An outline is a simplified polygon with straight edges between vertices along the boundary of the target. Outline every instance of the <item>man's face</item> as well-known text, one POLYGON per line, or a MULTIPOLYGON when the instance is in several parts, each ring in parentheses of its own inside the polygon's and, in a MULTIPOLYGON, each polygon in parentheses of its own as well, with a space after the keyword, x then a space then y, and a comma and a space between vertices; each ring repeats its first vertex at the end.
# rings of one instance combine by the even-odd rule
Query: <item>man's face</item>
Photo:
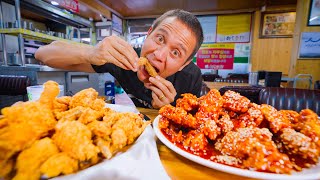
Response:
MULTIPOLYGON (((196 44, 196 39, 191 30, 185 25, 180 21, 174 17, 169 17, 164 20, 159 24, 157 28, 153 30, 151 34, 148 35, 145 41, 141 51, 141 57, 145 57, 149 60, 151 64, 156 70, 161 77, 165 78, 175 73, 180 70, 186 65, 187 58, 191 55, 196 44)), ((144 82, 148 82, 149 76, 144 67, 139 67, 137 74, 140 81, 144 82)))

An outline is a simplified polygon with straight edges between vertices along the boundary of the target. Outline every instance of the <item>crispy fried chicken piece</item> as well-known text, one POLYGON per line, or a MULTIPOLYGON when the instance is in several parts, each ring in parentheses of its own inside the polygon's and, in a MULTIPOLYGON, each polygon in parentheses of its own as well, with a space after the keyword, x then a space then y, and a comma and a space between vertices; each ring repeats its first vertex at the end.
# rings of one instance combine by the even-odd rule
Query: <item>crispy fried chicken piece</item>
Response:
POLYGON ((112 132, 111 126, 110 122, 109 124, 103 121, 95 121, 97 120, 90 122, 87 126, 92 132, 95 136, 100 137, 104 139, 107 139, 112 132))
MULTIPOLYGON (((118 129, 122 129, 125 133, 127 137, 127 144, 132 144, 137 137, 142 133, 146 126, 150 124, 150 122, 143 121, 143 120, 139 115, 134 113, 129 112, 127 113, 119 113, 119 118, 112 126, 112 130, 114 131, 118 129)), ((116 144, 116 142, 112 135, 113 144, 116 144)))
POLYGON ((197 109, 199 106, 198 98, 194 95, 189 93, 182 94, 183 98, 181 98, 177 99, 176 103, 176 107, 180 107, 184 109, 186 111, 190 111, 194 109, 197 109))
POLYGON ((8 178, 10 177, 6 178, 13 169, 14 165, 14 160, 12 159, 8 159, 10 160, 0 160, 0 177, 4 177, 6 179, 10 179, 8 178))
POLYGON ((227 113, 222 113, 221 111, 220 115, 221 113, 221 116, 216 123, 217 123, 217 125, 221 128, 221 132, 224 134, 226 134, 228 132, 233 130, 234 126, 234 125, 229 116, 227 113))
POLYGON ((51 110, 53 109, 53 102, 54 100, 59 94, 60 93, 59 84, 53 81, 48 81, 42 86, 44 86, 44 90, 41 95, 39 101, 41 104, 42 105, 51 110))
POLYGON ((97 136, 94 142, 99 148, 102 153, 107 159, 111 158, 113 154, 117 152, 124 147, 133 143, 136 138, 142 133, 145 128, 150 122, 144 122, 141 117, 137 114, 133 113, 120 113, 109 111, 111 112, 107 113, 113 116, 110 118, 104 117, 103 122, 106 124, 102 126, 97 122, 93 122, 89 124, 89 128, 96 130, 96 132, 94 132, 97 136), (104 132, 97 132, 104 129, 109 129, 104 132), (111 130, 108 128, 112 126, 111 130), (102 128, 99 131, 98 128, 102 128), (98 123, 94 125, 93 123, 98 123))
POLYGON ((53 112, 56 118, 59 119, 58 117, 57 117, 59 113, 66 111, 69 109, 69 103, 71 99, 71 97, 69 96, 64 96, 62 97, 56 98, 53 102, 53 112))
POLYGON ((75 94, 70 101, 69 106, 70 109, 74 108, 78 106, 86 107, 90 107, 92 109, 100 111, 100 110, 104 108, 105 102, 101 99, 98 98, 98 92, 92 88, 87 88, 89 89, 85 89, 75 94))
POLYGON ((49 131, 54 129, 56 121, 52 113, 49 109, 38 102, 24 102, 18 104, 14 106, 3 108, 2 111, 6 121, 3 126, 0 130, 0 159, 5 161, 18 152, 28 147, 37 140, 47 135, 49 131))
POLYGON ((258 127, 261 123, 263 121, 264 117, 260 109, 261 109, 261 106, 253 103, 250 103, 248 111, 242 114, 240 114, 238 118, 234 120, 235 128, 238 129, 236 128, 254 127, 258 127))
POLYGON ((222 108, 224 101, 222 97, 221 96, 219 91, 215 89, 211 89, 206 95, 199 98, 199 108, 197 113, 196 114, 196 119, 200 122, 204 121, 207 119, 212 119, 216 121, 219 117, 219 114, 222 109, 222 108))
POLYGON ((78 120, 80 122, 84 124, 87 124, 96 120, 102 119, 103 115, 104 115, 104 111, 102 110, 99 111, 91 109, 92 108, 86 108, 82 114, 80 116, 78 120))
POLYGON ((227 109, 232 111, 237 112, 243 113, 247 111, 249 107, 250 101, 249 99, 243 96, 236 92, 228 90, 229 91, 226 91, 222 97, 223 97, 224 101, 223 107, 227 109))
POLYGON ((111 140, 106 140, 102 138, 98 137, 94 140, 94 142, 99 149, 102 154, 106 159, 110 159, 112 156, 114 152, 114 151, 111 146, 111 140))
POLYGON ((65 175, 70 174, 75 172, 79 169, 78 162, 78 161, 74 159, 67 155, 67 153, 61 152, 62 153, 55 154, 49 158, 41 165, 40 170, 41 173, 43 177, 48 178, 54 177, 63 174, 65 175))
POLYGON ((48 158, 58 153, 59 153, 59 151, 57 147, 52 141, 50 138, 43 138, 43 139, 36 141, 31 147, 26 149, 20 153, 17 159, 16 165, 15 169, 17 169, 17 173, 13 179, 15 180, 24 179, 22 180, 29 179, 33 179, 35 180, 40 178, 40 168, 41 164, 45 162, 48 158))
POLYGON ((299 132, 297 132, 293 129, 289 128, 284 128, 280 137, 280 139, 282 143, 284 148, 287 150, 287 154, 292 155, 297 155, 302 158, 305 159, 309 160, 308 163, 310 162, 317 163, 319 158, 320 152, 320 150, 312 140, 312 139, 303 134, 299 132))
POLYGON ((93 145, 91 138, 92 137, 91 132, 88 127, 81 123, 77 121, 63 121, 65 122, 60 122, 57 124, 55 129, 56 131, 52 138, 54 142, 59 148, 61 151, 66 152, 69 156, 82 162, 85 161, 89 161, 96 158, 98 154, 99 150, 96 146, 93 145))
POLYGON ((164 117, 165 117, 179 125, 189 128, 196 129, 198 128, 200 124, 196 121, 198 120, 182 108, 178 107, 173 107, 173 106, 169 104, 164 106, 159 110, 159 114, 164 117))
POLYGON ((243 166, 246 168, 250 168, 259 171, 265 171, 277 173, 289 173, 294 170, 294 164, 290 162, 289 157, 286 155, 279 152, 275 144, 272 140, 272 133, 268 129, 264 128, 239 128, 236 132, 232 131, 227 133, 222 139, 215 144, 215 148, 220 151, 224 155, 230 155, 243 160, 243 166))
POLYGON ((76 107, 71 109, 70 109, 66 111, 60 112, 58 112, 55 114, 57 119, 60 121, 73 121, 78 119, 86 109, 90 109, 90 108, 79 106, 76 107))
POLYGON ((278 111, 273 107, 269 105, 265 104, 262 104, 261 107, 261 111, 262 113, 269 123, 270 127, 272 131, 272 132, 276 133, 280 131, 285 128, 291 128, 292 126, 292 125, 289 119, 283 114, 279 111, 278 111))
POLYGON ((186 147, 190 148, 191 151, 196 151, 205 150, 205 149, 207 146, 208 142, 204 134, 203 133, 196 130, 193 130, 189 131, 184 141, 183 140, 183 145, 186 147))
POLYGON ((209 119, 205 121, 204 122, 204 123, 200 125, 199 131, 201 132, 210 139, 213 140, 214 140, 218 137, 217 136, 221 134, 221 129, 216 123, 214 120, 209 119))
POLYGON ((295 124, 299 122, 299 118, 300 116, 298 112, 291 110, 280 110, 280 114, 281 112, 288 120, 289 118, 289 121, 293 124, 295 124))
POLYGON ((145 70, 147 71, 150 76, 155 77, 158 75, 156 71, 152 65, 150 63, 148 59, 144 57, 140 57, 138 63, 140 66, 145 66, 145 70))
POLYGON ((294 129, 304 134, 312 139, 312 141, 316 143, 319 150, 320 148, 320 121, 318 118, 316 113, 309 109, 303 109, 305 110, 301 110, 299 120, 294 126, 294 129))

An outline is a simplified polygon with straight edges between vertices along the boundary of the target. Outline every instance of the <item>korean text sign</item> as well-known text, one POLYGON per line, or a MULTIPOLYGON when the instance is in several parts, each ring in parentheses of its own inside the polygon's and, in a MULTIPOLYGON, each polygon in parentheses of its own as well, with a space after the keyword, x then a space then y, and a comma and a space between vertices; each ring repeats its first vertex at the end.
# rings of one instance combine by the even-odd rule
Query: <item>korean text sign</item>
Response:
POLYGON ((202 69, 215 69, 213 70, 222 69, 233 69, 234 57, 234 44, 229 43, 231 44, 203 44, 197 54, 197 65, 202 69))

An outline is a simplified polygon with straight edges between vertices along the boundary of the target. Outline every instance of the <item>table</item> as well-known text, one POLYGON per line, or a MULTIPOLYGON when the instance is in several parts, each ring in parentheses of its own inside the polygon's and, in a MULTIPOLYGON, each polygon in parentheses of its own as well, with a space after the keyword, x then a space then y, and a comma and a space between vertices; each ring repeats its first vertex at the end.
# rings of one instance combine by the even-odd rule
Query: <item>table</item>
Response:
MULTIPOLYGON (((209 179, 218 180, 222 179, 225 180, 230 179, 234 180, 239 179, 252 179, 248 178, 230 174, 215 170, 201 165, 187 159, 181 156, 170 149, 166 146, 158 139, 157 142, 157 146, 161 162, 165 169, 168 175, 173 179, 209 179)), ((158 114, 158 110, 152 109, 141 108, 137 108, 140 112, 148 116, 153 121, 158 114)))
POLYGON ((225 86, 249 86, 249 84, 247 83, 238 83, 222 82, 211 82, 205 81, 204 83, 211 89, 215 89, 219 90, 221 88, 225 86))

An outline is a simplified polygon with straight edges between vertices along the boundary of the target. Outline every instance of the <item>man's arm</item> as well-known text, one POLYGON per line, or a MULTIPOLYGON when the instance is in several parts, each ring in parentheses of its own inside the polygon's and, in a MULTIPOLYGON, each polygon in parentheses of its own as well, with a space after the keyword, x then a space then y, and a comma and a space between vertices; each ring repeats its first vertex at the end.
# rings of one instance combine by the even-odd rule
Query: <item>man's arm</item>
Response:
POLYGON ((40 47, 36 52, 35 54, 35 58, 45 64, 51 67, 56 68, 75 71, 91 72, 95 72, 90 63, 89 62, 88 52, 93 51, 91 50, 95 47, 88 45, 76 44, 72 44, 67 42, 59 41, 55 41, 50 44, 45 46, 40 47))
POLYGON ((35 58, 39 60, 45 64, 52 67, 57 68, 69 70, 89 72, 95 72, 91 65, 102 65, 107 63, 111 63, 121 68, 128 70, 137 71, 137 64, 138 56, 131 46, 126 42, 122 39, 116 36, 112 36, 105 38, 95 46, 84 45, 80 44, 73 44, 66 42, 60 41, 56 41, 48 45, 42 47, 37 50, 35 54, 35 58))

